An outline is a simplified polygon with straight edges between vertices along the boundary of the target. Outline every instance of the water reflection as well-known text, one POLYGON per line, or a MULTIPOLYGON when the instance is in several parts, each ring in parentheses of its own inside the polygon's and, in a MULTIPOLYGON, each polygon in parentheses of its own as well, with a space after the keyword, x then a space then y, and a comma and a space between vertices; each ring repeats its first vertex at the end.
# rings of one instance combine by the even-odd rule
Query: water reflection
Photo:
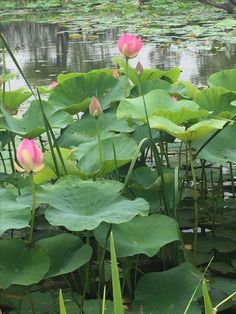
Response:
MULTIPOLYGON (((111 58, 117 54, 116 41, 119 35, 120 29, 111 29, 99 34, 92 36, 80 29, 71 31, 60 24, 42 24, 33 22, 21 21, 0 24, 0 30, 5 36, 17 59, 30 83, 33 85, 46 85, 51 81, 56 78, 57 74, 74 71, 85 72, 95 68, 110 67, 112 66, 111 58), (76 39, 70 38, 72 33, 79 34, 76 39)), ((236 45, 230 45, 225 47, 225 51, 219 51, 214 53, 206 51, 200 53, 188 50, 178 49, 178 47, 162 48, 152 43, 147 43, 137 58, 133 59, 131 63, 135 65, 138 59, 143 63, 144 67, 149 67, 167 69, 174 66, 179 66, 182 70, 181 79, 191 80, 194 84, 206 84, 206 80, 209 75, 224 68, 232 68, 236 66, 236 45)), ((7 67, 17 75, 11 85, 15 88, 25 85, 10 58, 7 58, 7 67)))

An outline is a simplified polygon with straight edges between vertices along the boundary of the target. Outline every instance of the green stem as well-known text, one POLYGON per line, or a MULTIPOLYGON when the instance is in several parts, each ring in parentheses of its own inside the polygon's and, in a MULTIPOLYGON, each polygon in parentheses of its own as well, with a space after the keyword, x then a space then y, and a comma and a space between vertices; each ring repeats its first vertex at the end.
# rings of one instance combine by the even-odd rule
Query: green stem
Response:
POLYGON ((33 179, 33 173, 30 173, 31 184, 32 194, 32 199, 31 216, 30 230, 29 237, 29 242, 32 242, 33 238, 33 232, 35 220, 36 204, 36 192, 35 185, 33 179))
POLYGON ((125 61, 126 59, 125 66, 125 74, 126 78, 125 91, 125 97, 128 97, 128 92, 127 94, 128 90, 128 59, 126 56, 125 61))
POLYGON ((198 216, 198 212, 197 193, 197 188, 196 183, 197 185, 195 170, 193 160, 193 154, 192 149, 191 142, 189 142, 189 160, 191 169, 192 179, 194 187, 194 212, 195 216, 194 233, 194 243, 193 247, 194 257, 194 263, 196 260, 197 245, 198 227, 198 220, 199 220, 198 216))
POLYGON ((99 116, 96 120, 96 128, 97 132, 98 144, 99 162, 99 169, 101 172, 102 168, 102 149, 101 134, 99 120, 99 116))
POLYGON ((0 158, 2 162, 4 171, 6 174, 7 172, 5 161, 1 152, 0 153, 0 158))
POLYGON ((152 136, 150 125, 149 120, 147 109, 146 103, 142 88, 140 75, 138 76, 139 84, 140 91, 142 98, 144 107, 145 115, 148 127, 149 138, 152 139, 153 139, 152 136))
POLYGON ((230 168, 230 175, 232 187, 232 194, 233 198, 235 198, 234 185, 234 180, 233 169, 232 162, 229 162, 230 168))

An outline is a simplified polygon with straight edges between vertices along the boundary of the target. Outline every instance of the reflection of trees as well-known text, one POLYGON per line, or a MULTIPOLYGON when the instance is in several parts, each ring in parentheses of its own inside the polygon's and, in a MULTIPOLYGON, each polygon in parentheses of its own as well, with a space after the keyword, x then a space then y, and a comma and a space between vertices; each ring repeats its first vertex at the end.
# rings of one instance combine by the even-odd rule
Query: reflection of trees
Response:
POLYGON ((33 84, 47 84, 45 80, 49 81, 54 76, 62 72, 75 71, 86 72, 94 68, 101 68, 111 65, 111 52, 114 45, 114 37, 116 40, 118 30, 109 30, 99 35, 97 39, 93 41, 88 39, 90 34, 82 33, 81 38, 76 40, 70 39, 68 31, 59 24, 44 24, 22 21, 0 24, 0 30, 5 36, 11 48, 15 53, 16 57, 29 81, 33 84))
MULTIPOLYGON (((183 71, 183 77, 190 80, 196 84, 206 84, 208 78, 211 74, 226 68, 234 68, 236 65, 236 45, 230 45, 226 46, 226 51, 219 51, 213 52, 211 51, 191 52, 185 49, 176 51, 172 51, 168 48, 161 48, 158 46, 153 47, 148 54, 150 60, 153 67, 166 70, 170 68, 175 66, 179 66, 183 71)), ((217 43, 212 42, 213 51, 215 46, 217 46, 217 43)))
POLYGON ((227 47, 227 51, 218 51, 213 54, 214 53, 207 53, 197 56, 198 64, 198 68, 199 76, 203 78, 205 82, 208 76, 209 77, 211 74, 224 69, 229 68, 235 68, 236 64, 236 46, 235 44, 233 45, 228 45, 227 47))

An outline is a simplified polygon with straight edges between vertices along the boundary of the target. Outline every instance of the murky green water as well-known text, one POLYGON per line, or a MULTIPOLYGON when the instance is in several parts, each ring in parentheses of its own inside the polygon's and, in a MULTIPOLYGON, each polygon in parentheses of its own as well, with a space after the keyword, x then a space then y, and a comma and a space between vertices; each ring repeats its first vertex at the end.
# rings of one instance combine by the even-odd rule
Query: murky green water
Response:
MULTIPOLYGON (((0 24, 0 30, 5 36, 17 59, 30 83, 33 85, 47 85, 51 81, 56 79, 57 74, 74 71, 85 72, 95 68, 109 67, 113 67, 111 59, 118 54, 116 43, 117 39, 122 32, 122 30, 118 28, 102 31, 94 36, 89 35, 81 29, 77 29, 76 32, 80 38, 71 38, 72 31, 59 24, 38 23, 25 21, 16 21, 7 23, 0 24)), ((182 70, 181 78, 185 80, 191 80, 194 84, 205 85, 208 76, 214 72, 227 68, 232 68, 236 66, 236 44, 230 44, 219 47, 217 42, 205 42, 200 44, 215 47, 219 50, 213 48, 212 51, 202 51, 198 52, 193 49, 180 49, 176 46, 164 47, 159 44, 150 42, 145 42, 142 50, 139 56, 131 61, 134 66, 139 59, 143 63, 144 67, 150 67, 163 69, 167 69, 174 66, 179 66, 182 70)), ((21 78, 12 61, 7 57, 7 67, 14 72, 16 76, 11 85, 14 88, 25 86, 24 82, 21 78)))

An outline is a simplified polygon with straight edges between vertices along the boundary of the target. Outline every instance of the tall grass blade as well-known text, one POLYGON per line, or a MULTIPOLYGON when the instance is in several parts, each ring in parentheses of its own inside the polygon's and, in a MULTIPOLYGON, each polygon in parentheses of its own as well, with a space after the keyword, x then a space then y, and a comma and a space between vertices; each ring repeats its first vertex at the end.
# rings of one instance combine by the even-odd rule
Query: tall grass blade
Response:
POLYGON ((202 285, 203 294, 204 302, 205 314, 212 314, 213 312, 213 310, 211 300, 209 295, 207 286, 205 280, 203 280, 202 285))
POLYGON ((214 258, 214 256, 212 256, 212 257, 204 271, 204 272, 201 277, 191 297, 183 314, 187 314, 188 313, 190 314, 190 312, 188 312, 192 302, 197 291, 201 283, 202 282, 205 275, 208 269, 214 258))
POLYGON ((62 291, 60 288, 59 295, 59 304, 60 314, 67 314, 67 312, 65 306, 63 296, 62 291))
POLYGON ((60 178, 60 174, 59 169, 57 162, 56 157, 53 146, 53 144, 50 133, 51 133, 50 130, 49 123, 45 114, 42 102, 39 91, 38 92, 38 88, 37 90, 38 98, 42 114, 45 126, 45 128, 47 136, 48 142, 50 149, 51 154, 57 177, 60 178))
POLYGON ((113 236, 112 232, 111 231, 110 240, 111 262, 112 283, 113 294, 114 308, 114 314, 124 314, 124 307, 122 301, 121 288, 120 284, 119 273, 117 263, 115 248, 113 236))

